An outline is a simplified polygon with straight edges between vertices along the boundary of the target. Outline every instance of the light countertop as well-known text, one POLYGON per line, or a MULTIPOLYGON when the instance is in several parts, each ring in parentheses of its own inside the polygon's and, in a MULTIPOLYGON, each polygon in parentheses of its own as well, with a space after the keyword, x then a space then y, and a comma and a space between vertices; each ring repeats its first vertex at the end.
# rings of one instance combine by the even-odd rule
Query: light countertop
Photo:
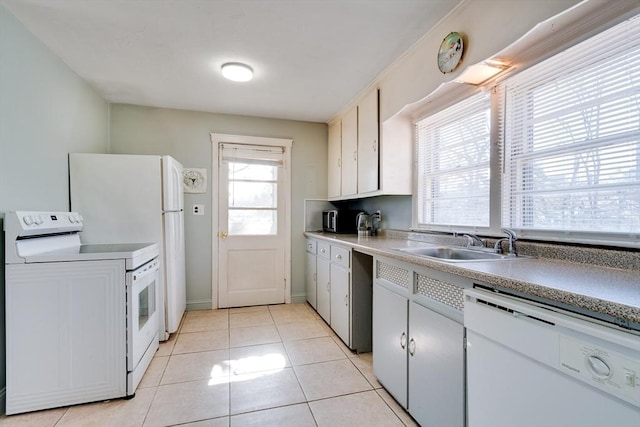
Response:
POLYGON ((640 327, 640 270, 634 268, 630 269, 615 268, 544 258, 520 258, 497 261, 467 261, 454 263, 403 252, 394 249, 415 246, 443 246, 433 243, 420 242, 403 238, 381 236, 369 237, 311 232, 306 232, 305 236, 329 241, 350 247, 357 251, 374 256, 383 256, 457 275, 489 285, 499 286, 541 298, 613 317, 617 323, 635 322, 634 328, 640 327))

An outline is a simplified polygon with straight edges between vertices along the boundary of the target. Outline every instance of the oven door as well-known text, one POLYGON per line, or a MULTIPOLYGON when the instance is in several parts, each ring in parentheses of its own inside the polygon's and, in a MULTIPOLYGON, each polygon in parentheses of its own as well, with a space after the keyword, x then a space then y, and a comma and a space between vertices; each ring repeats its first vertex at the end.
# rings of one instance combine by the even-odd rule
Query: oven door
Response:
POLYGON ((146 350, 152 342, 158 330, 158 311, 156 295, 159 290, 159 262, 156 258, 133 271, 127 272, 127 348, 127 371, 131 372, 136 368, 146 350))

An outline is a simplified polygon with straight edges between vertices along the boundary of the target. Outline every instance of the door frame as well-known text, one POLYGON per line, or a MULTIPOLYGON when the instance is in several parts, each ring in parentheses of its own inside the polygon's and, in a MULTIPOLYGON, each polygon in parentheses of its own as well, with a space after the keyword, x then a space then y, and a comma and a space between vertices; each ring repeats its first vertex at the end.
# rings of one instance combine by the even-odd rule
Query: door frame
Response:
POLYGON ((284 250, 285 298, 285 304, 291 303, 291 183, 291 151, 293 140, 289 139, 251 136, 215 133, 210 134, 212 153, 212 165, 211 181, 215 180, 215 185, 211 184, 212 196, 211 214, 212 222, 212 260, 212 284, 211 307, 215 309, 219 308, 218 292, 219 288, 218 275, 219 267, 218 262, 219 258, 218 221, 219 196, 218 191, 219 161, 219 143, 229 143, 283 147, 285 167, 284 185, 285 205, 283 209, 285 217, 284 222, 284 250))

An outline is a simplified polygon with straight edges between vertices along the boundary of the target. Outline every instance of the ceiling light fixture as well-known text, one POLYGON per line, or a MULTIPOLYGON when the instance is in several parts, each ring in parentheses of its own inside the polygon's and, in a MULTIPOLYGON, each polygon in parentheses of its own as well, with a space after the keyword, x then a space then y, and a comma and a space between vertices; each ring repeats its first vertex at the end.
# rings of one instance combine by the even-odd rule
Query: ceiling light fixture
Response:
POLYGON ((240 82, 245 82, 251 80, 253 77, 253 71, 251 67, 245 64, 236 62, 230 62, 222 65, 221 70, 223 76, 228 79, 233 81, 240 82))

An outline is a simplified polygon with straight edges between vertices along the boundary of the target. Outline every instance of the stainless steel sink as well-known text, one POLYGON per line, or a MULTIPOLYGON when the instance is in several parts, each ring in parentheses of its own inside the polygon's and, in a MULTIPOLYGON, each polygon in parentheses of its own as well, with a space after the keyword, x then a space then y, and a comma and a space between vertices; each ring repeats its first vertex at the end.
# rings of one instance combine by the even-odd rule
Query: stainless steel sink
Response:
POLYGON ((452 262, 481 261, 488 261, 509 260, 518 259, 518 257, 490 252, 462 248, 446 247, 408 247, 406 248, 396 248, 396 250, 414 255, 435 258, 445 261, 452 262))

